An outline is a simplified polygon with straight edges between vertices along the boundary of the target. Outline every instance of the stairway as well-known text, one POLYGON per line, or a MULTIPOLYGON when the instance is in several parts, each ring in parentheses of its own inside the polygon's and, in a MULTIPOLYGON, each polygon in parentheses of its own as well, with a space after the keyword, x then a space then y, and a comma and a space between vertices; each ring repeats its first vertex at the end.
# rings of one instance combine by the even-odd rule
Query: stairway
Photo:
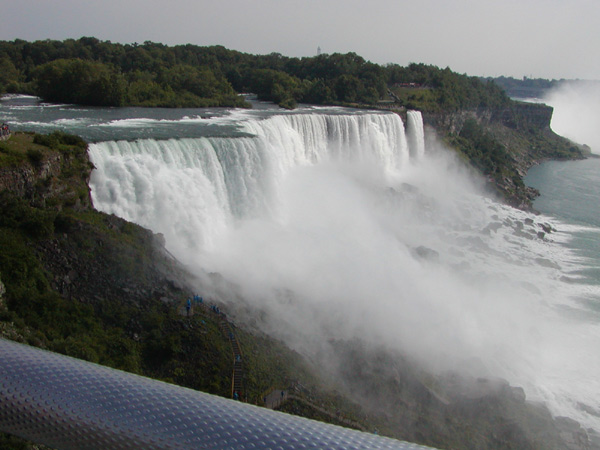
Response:
MULTIPOLYGON (((209 309, 214 313, 218 315, 218 324, 220 329, 223 334, 230 342, 232 347, 233 361, 232 385, 231 394, 233 399, 246 401, 244 389, 244 368, 241 349, 234 333, 234 329, 232 325, 227 319, 226 313, 221 312, 218 308, 213 305, 209 307, 207 303, 192 303, 192 307, 189 315, 192 316, 196 313, 197 308, 209 309)), ((187 301, 183 301, 178 307, 178 313, 183 316, 187 316, 186 305, 187 301)))
POLYGON ((244 399, 244 371, 242 353, 237 339, 233 331, 231 323, 227 321, 224 314, 220 314, 219 326, 224 335, 228 338, 231 344, 234 361, 232 380, 232 398, 241 400, 244 399))

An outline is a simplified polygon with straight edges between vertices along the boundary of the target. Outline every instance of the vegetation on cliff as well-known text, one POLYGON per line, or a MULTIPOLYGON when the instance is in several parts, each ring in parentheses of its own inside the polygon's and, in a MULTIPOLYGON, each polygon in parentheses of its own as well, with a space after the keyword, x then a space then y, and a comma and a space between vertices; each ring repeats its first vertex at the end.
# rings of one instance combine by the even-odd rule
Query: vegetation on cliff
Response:
POLYGON ((455 149, 460 157, 468 164, 485 177, 493 191, 511 205, 523 209, 530 209, 538 192, 524 185, 523 178, 531 166, 548 159, 562 160, 571 159, 582 159, 585 155, 584 150, 570 141, 555 134, 550 128, 552 108, 545 105, 511 102, 506 108, 480 108, 460 110, 452 113, 424 113, 424 119, 449 146, 455 149))

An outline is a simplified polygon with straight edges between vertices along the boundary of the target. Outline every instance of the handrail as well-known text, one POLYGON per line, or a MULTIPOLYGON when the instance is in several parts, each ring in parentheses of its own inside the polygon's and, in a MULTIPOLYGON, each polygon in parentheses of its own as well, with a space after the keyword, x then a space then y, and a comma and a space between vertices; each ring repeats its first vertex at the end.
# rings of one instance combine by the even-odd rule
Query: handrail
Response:
POLYGON ((218 449, 235 448, 240 450, 261 448, 266 450, 282 448, 287 450, 308 449, 368 450, 373 449, 422 449, 426 447, 290 415, 200 392, 94 364, 9 341, 0 338, 0 430, 60 450, 83 448, 92 450, 109 448, 121 450, 146 449, 218 449))

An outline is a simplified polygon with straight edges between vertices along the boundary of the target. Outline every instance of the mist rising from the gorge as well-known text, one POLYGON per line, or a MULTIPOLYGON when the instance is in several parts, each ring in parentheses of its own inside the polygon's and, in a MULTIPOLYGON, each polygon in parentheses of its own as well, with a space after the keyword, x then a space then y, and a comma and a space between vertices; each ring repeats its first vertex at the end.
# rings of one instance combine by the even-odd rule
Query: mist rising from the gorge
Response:
POLYGON ((424 151, 410 151, 399 117, 390 115, 313 117, 289 116, 249 122, 245 126, 256 138, 213 139, 103 143, 91 145, 91 157, 97 168, 91 181, 95 206, 166 234, 167 248, 199 273, 218 273, 236 289, 218 300, 230 303, 235 294, 264 312, 261 324, 265 330, 309 356, 328 353, 328 340, 363 340, 371 345, 398 350, 433 371, 455 370, 473 375, 502 377, 525 389, 529 398, 546 400, 555 413, 569 415, 591 426, 596 420, 578 410, 577 402, 589 402, 589 392, 600 392, 594 353, 600 342, 597 328, 580 317, 577 302, 572 299, 579 288, 560 280, 577 262, 555 242, 567 237, 560 232, 543 235, 541 225, 546 220, 501 205, 484 196, 479 183, 444 149, 430 141, 424 151))
POLYGON ((552 126, 553 131, 577 143, 589 145, 593 153, 600 154, 600 134, 599 130, 600 118, 600 81, 572 81, 559 84, 557 88, 553 89, 546 94, 543 101, 554 107, 552 126))

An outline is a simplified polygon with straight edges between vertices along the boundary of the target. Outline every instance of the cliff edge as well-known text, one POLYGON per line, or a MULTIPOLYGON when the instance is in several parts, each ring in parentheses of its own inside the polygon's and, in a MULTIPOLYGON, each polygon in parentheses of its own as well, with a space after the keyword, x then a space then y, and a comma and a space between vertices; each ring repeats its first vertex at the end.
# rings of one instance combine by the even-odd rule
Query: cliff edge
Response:
POLYGON ((485 176, 491 189, 512 206, 522 209, 531 209, 533 200, 539 193, 535 190, 524 185, 523 178, 532 166, 551 159, 558 160, 583 159, 587 150, 554 133, 550 127, 553 108, 543 104, 535 104, 512 101, 509 105, 498 108, 479 108, 467 109, 451 112, 423 112, 424 124, 431 129, 447 144, 453 148, 467 163, 485 176))

